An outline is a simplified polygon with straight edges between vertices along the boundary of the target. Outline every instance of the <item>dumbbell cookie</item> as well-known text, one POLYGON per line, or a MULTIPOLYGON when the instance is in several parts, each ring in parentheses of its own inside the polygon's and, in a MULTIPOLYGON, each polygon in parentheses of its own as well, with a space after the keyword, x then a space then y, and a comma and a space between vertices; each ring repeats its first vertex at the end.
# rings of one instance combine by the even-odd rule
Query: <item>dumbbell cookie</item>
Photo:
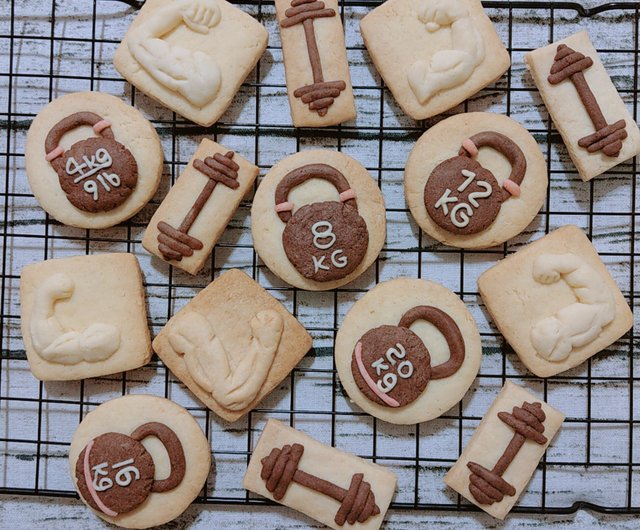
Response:
POLYGON ((260 257, 273 273, 296 287, 312 291, 329 290, 345 285, 359 276, 375 261, 384 244, 386 233, 385 204, 380 190, 365 168, 353 159, 339 152, 327 150, 314 150, 297 153, 284 159, 272 167, 261 183, 255 195, 252 208, 252 230, 254 246, 260 257))
POLYGON ((268 34, 265 28, 249 15, 224 0, 147 0, 128 30, 115 54, 114 65, 124 78, 143 92, 179 114, 203 126, 211 126, 225 112, 244 80, 254 68, 267 46, 268 34))
POLYGON ((209 474, 211 463, 210 445, 197 422, 186 409, 166 399, 148 395, 129 395, 106 402, 87 414, 75 433, 69 449, 69 462, 72 479, 81 498, 100 517, 110 523, 126 528, 145 529, 166 523, 181 515, 201 491, 209 474))
POLYGON ((544 453, 564 421, 564 415, 540 399, 513 383, 507 382, 487 412, 458 460, 445 477, 445 483, 481 509, 499 519, 504 519, 524 491, 544 453))
POLYGON ((481 361, 482 350, 480 336, 473 318, 463 303, 454 293, 436 283, 415 279, 398 279, 381 283, 370 291, 349 310, 337 334, 335 346, 335 361, 340 380, 350 399, 368 413, 390 423, 401 424, 415 424, 433 419, 443 414, 462 399, 478 373, 481 361))
POLYGON ((373 62, 398 103, 407 114, 417 120, 431 117, 449 110, 500 78, 510 67, 510 56, 483 8, 480 0, 388 0, 365 16, 360 24, 362 36, 373 62))
POLYGON ((547 108, 583 181, 588 181, 640 153, 640 131, 606 71, 585 30, 563 40, 532 52, 525 55, 525 60, 547 108))
POLYGON ((251 188, 259 172, 258 167, 250 163, 236 153, 208 139, 203 139, 195 154, 150 221, 142 241, 143 247, 151 253, 192 274, 196 274, 201 269, 212 250, 243 198, 251 188))
POLYGON ((335 125, 355 118, 356 112, 350 77, 342 24, 337 0, 314 1, 310 0, 276 0, 275 4, 277 17, 279 22, 290 107, 293 122, 296 127, 321 126, 335 125))
POLYGON ((593 246, 583 231, 576 226, 566 226, 557 230, 501 261, 481 275, 478 281, 478 287, 484 303, 495 324, 527 368, 539 377, 549 377, 577 366, 612 344, 627 332, 633 324, 633 312, 593 246))
POLYGON ((305 434, 274 420, 269 419, 254 450, 243 483, 246 489, 297 510, 334 529, 355 528, 366 530, 377 530, 381 525, 395 491, 396 477, 391 471, 352 455, 324 445, 305 434))
POLYGON ((138 368, 148 363, 152 355, 141 270, 134 255, 122 253, 93 255, 51 260, 25 266, 22 271, 20 287, 22 336, 29 365, 34 376, 41 380, 74 380, 108 375, 138 368))
POLYGON ((135 109, 113 96, 96 92, 66 94, 47 105, 34 119, 28 133, 25 153, 27 174, 33 194, 46 212, 63 224, 87 229, 108 228, 130 218, 143 208, 158 189, 163 166, 163 153, 157 133, 151 124, 135 109))
POLYGON ((153 341, 153 348, 170 370, 202 401, 212 410, 227 421, 235 421, 250 411, 284 379, 311 348, 311 337, 298 321, 284 306, 257 283, 240 270, 232 269, 211 283, 172 318, 153 341))
POLYGON ((468 113, 454 116, 439 123, 423 134, 412 151, 406 166, 404 179, 406 201, 415 220, 428 235, 447 245, 469 249, 487 248, 500 244, 519 234, 529 225, 544 204, 548 183, 546 163, 538 144, 528 131, 508 117, 489 113, 468 113))

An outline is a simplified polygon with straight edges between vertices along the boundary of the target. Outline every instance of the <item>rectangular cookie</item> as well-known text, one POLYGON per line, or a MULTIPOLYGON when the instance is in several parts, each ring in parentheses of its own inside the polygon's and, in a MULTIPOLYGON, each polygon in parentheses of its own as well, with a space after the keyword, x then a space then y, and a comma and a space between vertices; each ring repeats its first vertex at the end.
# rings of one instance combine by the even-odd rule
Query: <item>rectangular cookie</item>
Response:
POLYGON ((245 79, 254 68, 267 46, 268 34, 265 28, 251 16, 225 0, 147 0, 129 28, 114 56, 114 66, 123 77, 141 91, 180 115, 200 125, 209 126, 216 122, 226 110, 245 79))
POLYGON ((337 0, 275 0, 276 14, 279 23, 288 95, 293 123, 295 127, 320 127, 334 125, 354 119, 356 114, 345 44, 344 33, 337 0))
POLYGON ((525 55, 525 62, 539 90, 540 94, 557 129, 560 133, 571 157, 583 181, 588 181, 640 153, 640 131, 626 107, 601 61, 585 30, 543 48, 538 49, 525 55))
POLYGON ((380 528, 395 491, 396 477, 390 470, 334 448, 324 445, 303 433, 271 419, 267 423, 254 450, 242 484, 248 490, 278 502, 303 513, 336 530, 347 528, 374 530, 380 528))
POLYGON ((562 413, 515 384, 507 381, 487 412, 458 460, 444 478, 445 483, 471 502, 494 517, 502 520, 512 508, 528 484, 540 460, 565 418, 562 413))
POLYGON ((45 381, 75 380, 109 375, 138 368, 148 363, 152 355, 141 269, 135 256, 125 253, 114 253, 47 260, 42 262, 25 266, 22 270, 20 288, 21 310, 21 326, 25 350, 31 371, 36 378, 45 381))
POLYGON ((211 283, 170 319, 153 341, 153 349, 172 372, 210 409, 229 422, 236 421, 250 411, 286 377, 310 349, 312 340, 307 331, 285 307, 245 273, 237 269, 231 269, 211 283))
POLYGON ((203 139, 188 165, 167 195, 153 216, 143 237, 142 244, 145 249, 158 257, 191 274, 196 274, 203 266, 216 243, 244 197, 250 191, 260 169, 246 160, 239 155, 208 139, 203 139))

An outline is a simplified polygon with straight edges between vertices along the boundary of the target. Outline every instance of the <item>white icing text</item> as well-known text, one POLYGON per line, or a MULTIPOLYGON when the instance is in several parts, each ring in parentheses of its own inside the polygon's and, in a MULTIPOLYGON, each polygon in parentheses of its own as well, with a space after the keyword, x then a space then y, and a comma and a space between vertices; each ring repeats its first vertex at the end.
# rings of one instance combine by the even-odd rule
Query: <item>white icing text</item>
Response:
POLYGON ((379 358, 370 365, 375 370, 378 377, 377 386, 382 393, 387 394, 396 387, 399 377, 403 379, 408 379, 413 375, 414 369, 413 364, 406 358, 406 351, 402 344, 398 343, 393 347, 388 349, 384 357, 379 358), (397 366, 394 373, 389 371, 391 368, 397 366))
MULTIPOLYGON (((111 470, 118 470, 114 478, 117 485, 122 487, 126 487, 136 480, 140 479, 140 473, 137 467, 133 466, 134 460, 128 459, 123 461, 116 463, 111 466, 111 470)), ((110 478, 107 470, 110 465, 106 462, 91 467, 94 472, 93 486, 97 492, 105 491, 113 487, 114 481, 110 478)))
MULTIPOLYGON (((458 228, 464 228, 469 225, 471 218, 474 213, 474 208, 479 208, 479 204, 478 199, 482 199, 490 197, 493 191, 492 186, 485 181, 475 181, 479 187, 485 190, 472 192, 468 196, 468 203, 464 202, 458 203, 459 199, 451 196, 452 190, 447 188, 435 205, 436 210, 441 208, 444 216, 450 215, 451 223, 458 228), (456 204, 450 211, 449 204, 456 204)), ((466 179, 457 189, 458 192, 462 192, 476 179, 476 174, 467 170, 462 170, 462 174, 466 179)))

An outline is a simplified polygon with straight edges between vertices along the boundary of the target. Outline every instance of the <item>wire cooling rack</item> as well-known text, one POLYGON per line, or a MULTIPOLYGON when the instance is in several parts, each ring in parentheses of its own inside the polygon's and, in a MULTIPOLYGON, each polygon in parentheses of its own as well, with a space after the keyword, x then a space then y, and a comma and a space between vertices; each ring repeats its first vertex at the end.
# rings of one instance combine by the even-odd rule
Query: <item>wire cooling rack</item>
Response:
POLYGON ((632 161, 589 183, 581 182, 523 64, 523 54, 586 27, 632 114, 638 119, 640 2, 617 2, 588 9, 571 2, 484 2, 512 56, 513 68, 498 82, 448 114, 479 110, 508 114, 532 131, 547 158, 551 182, 546 206, 524 233, 501 247, 483 251, 464 251, 444 247, 420 232, 408 213, 402 191, 402 171, 410 149, 422 132, 445 116, 418 123, 405 116, 385 89, 362 44, 357 23, 377 2, 344 0, 341 5, 358 113, 356 122, 328 129, 294 129, 290 122, 279 38, 272 2, 257 0, 237 3, 267 26, 271 45, 221 121, 209 129, 197 127, 150 100, 122 80, 111 64, 116 46, 140 7, 138 2, 62 0, 3 0, 0 6, 0 117, 2 121, 0 199, 3 203, 0 338, 0 493, 61 497, 76 497, 65 458, 73 432, 84 415, 102 402, 127 393, 149 393, 167 397, 189 408, 211 440, 215 466, 198 503, 228 504, 271 504, 246 492, 240 485, 251 450, 267 418, 279 418, 323 441, 394 469, 399 480, 394 509, 477 510, 443 484, 442 477, 457 458, 506 378, 525 386, 567 414, 566 423, 544 458, 515 512, 568 514, 585 507, 599 512, 640 513, 640 464, 637 450, 640 440, 639 367, 636 329, 581 367, 543 381, 530 375, 488 320, 477 293, 476 277, 502 257, 564 224, 576 224, 587 231, 632 306, 638 304, 636 224, 638 213, 637 162, 632 161), (156 334, 169 317, 226 268, 239 267, 249 273, 290 309, 314 336, 314 348, 286 380, 246 418, 229 425, 208 412, 156 358, 146 368, 82 382, 40 383, 29 373, 20 333, 19 276, 23 264, 50 258, 115 251, 134 252, 144 270, 151 330, 156 334), (382 189, 387 203, 388 232, 386 245, 374 267, 349 286, 327 293, 310 293, 291 288, 270 273, 252 250, 248 201, 244 202, 220 241, 204 271, 194 278, 149 256, 139 244, 147 221, 204 136, 211 137, 257 163, 263 173, 284 156, 309 147, 338 149, 363 162, 382 189), (417 426, 394 426, 375 420, 348 402, 335 373, 332 352, 337 328, 353 302, 378 282, 399 276, 428 278, 451 288, 465 301, 479 324, 485 350, 480 374, 462 402, 437 420, 417 426), (77 90, 98 90, 115 94, 135 105, 154 123, 162 139, 166 161, 163 185, 153 201, 131 221, 109 230, 91 231, 61 226, 39 209, 26 181, 23 152, 27 130, 33 117, 51 99, 77 90))

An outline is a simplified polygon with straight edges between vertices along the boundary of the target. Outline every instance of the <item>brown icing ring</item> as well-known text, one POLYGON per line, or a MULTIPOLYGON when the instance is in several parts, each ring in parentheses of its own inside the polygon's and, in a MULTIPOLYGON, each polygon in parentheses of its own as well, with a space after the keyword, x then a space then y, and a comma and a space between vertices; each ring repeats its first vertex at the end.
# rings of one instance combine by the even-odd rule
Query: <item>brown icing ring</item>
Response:
POLYGON ((375 496, 369 483, 365 481, 363 473, 357 473, 352 476, 349 489, 345 489, 333 483, 297 469, 304 452, 304 445, 295 443, 292 445, 286 445, 281 448, 273 448, 268 456, 261 460, 262 466, 260 476, 265 481, 267 490, 272 493, 274 499, 280 501, 284 496, 291 482, 332 498, 341 503, 340 507, 334 519, 338 526, 343 526, 345 522, 352 524, 356 522, 364 523, 371 517, 379 514, 380 510, 375 501, 375 496))
MULTIPOLYGON (((86 111, 75 113, 59 121, 49 132, 45 140, 45 153, 48 154, 57 148, 62 137, 68 132, 80 126, 87 125, 92 127, 97 123, 104 120, 101 116, 92 112, 86 111)), ((100 135, 104 138, 114 139, 114 134, 109 126, 101 131, 100 135)))
MULTIPOLYGON (((318 163, 320 164, 309 164, 298 168, 290 172, 281 180, 276 189, 275 194, 275 201, 276 205, 285 203, 291 190, 309 180, 315 178, 325 180, 329 182, 341 193, 348 191, 351 187, 348 181, 340 171, 331 166, 318 163)), ((291 210, 277 213, 283 223, 288 223, 292 216, 291 210)), ((343 202, 348 206, 358 211, 355 198, 343 202)))
MULTIPOLYGON (((477 134, 469 138, 477 148, 488 147, 492 148, 505 156, 511 165, 512 170, 508 179, 514 182, 520 187, 526 175, 527 163, 525 155, 519 146, 512 140, 506 136, 500 133, 492 131, 485 131, 477 134)), ((464 156, 471 157, 469 153, 462 147, 459 152, 459 156, 464 156)), ((510 193, 503 189, 503 201, 511 197, 510 193)))

